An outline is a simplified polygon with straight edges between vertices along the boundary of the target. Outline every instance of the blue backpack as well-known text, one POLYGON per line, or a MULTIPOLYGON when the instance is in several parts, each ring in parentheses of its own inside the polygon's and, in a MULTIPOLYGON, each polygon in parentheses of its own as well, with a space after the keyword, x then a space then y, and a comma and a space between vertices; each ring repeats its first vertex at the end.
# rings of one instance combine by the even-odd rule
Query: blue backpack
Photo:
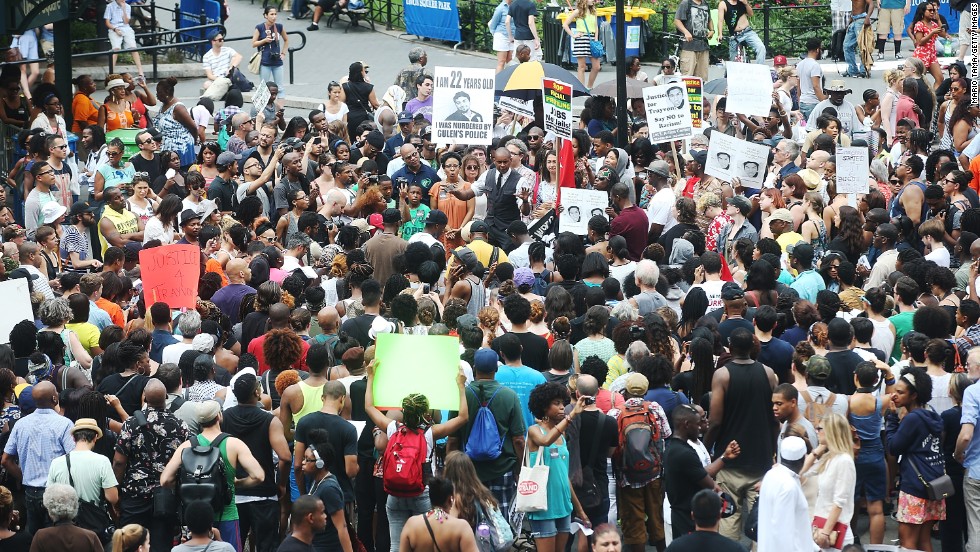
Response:
MULTIPOLYGON (((473 420, 471 431, 465 447, 465 453, 474 461, 488 461, 497 459, 502 453, 503 443, 495 417, 489 407, 497 393, 504 386, 500 386, 486 403, 481 402, 478 410, 473 420)), ((479 395, 472 387, 467 387, 479 401, 479 395)))

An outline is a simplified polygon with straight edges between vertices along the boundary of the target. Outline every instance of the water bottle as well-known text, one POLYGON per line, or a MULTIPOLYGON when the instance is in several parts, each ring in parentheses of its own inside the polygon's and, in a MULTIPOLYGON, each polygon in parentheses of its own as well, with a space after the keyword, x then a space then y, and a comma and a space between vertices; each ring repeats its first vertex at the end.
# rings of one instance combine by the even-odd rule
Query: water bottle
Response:
POLYGON ((877 156, 879 149, 879 136, 878 132, 874 131, 872 127, 873 123, 870 116, 866 116, 864 120, 864 124, 866 131, 866 140, 869 146, 869 149, 872 156, 877 156))
POLYGON ((440 202, 445 201, 448 197, 448 193, 446 188, 447 184, 443 183, 440 187, 439 198, 440 202))
POLYGON ((478 539, 489 541, 490 537, 490 529, 487 523, 480 523, 476 529, 476 534, 478 539))

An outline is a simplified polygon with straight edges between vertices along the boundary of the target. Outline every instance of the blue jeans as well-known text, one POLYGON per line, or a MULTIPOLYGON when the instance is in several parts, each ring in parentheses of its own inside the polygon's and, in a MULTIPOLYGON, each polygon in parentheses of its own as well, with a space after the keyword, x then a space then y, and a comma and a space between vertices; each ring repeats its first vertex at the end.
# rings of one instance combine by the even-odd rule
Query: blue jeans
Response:
POLYGON ((387 499, 386 510, 388 519, 391 542, 391 552, 399 552, 400 538, 404 525, 411 516, 425 513, 431 509, 428 486, 420 495, 415 497, 397 497, 389 495, 387 499))
POLYGON ((848 67, 847 73, 852 76, 864 73, 864 69, 860 64, 857 55, 857 47, 858 35, 862 30, 866 16, 865 13, 854 17, 852 21, 848 26, 843 45, 844 57, 848 67))
POLYGON ((278 86, 278 93, 280 96, 284 94, 285 89, 284 70, 284 65, 274 66, 260 65, 260 76, 266 83, 273 82, 278 86))
POLYGON ((734 60, 736 56, 737 44, 747 44, 755 53, 755 63, 761 64, 765 63, 767 50, 761 39, 755 31, 750 27, 746 27, 743 31, 739 32, 734 35, 729 37, 729 59, 734 60))
POLYGON ((298 19, 302 14, 308 10, 306 0, 294 0, 291 9, 291 13, 294 19, 298 19))

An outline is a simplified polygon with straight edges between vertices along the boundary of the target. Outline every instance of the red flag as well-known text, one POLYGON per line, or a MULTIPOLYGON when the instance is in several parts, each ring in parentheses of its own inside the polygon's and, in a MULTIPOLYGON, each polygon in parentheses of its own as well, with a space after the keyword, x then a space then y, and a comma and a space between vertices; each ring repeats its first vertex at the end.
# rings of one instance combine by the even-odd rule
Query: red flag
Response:
POLYGON ((735 281, 729 267, 729 266, 723 255, 722 255, 722 262, 721 277, 722 281, 729 282, 735 281))
POLYGON ((575 158, 573 148, 570 140, 562 140, 559 156, 559 186, 557 190, 557 201, 560 205, 561 197, 561 187, 576 188, 575 181, 575 158))

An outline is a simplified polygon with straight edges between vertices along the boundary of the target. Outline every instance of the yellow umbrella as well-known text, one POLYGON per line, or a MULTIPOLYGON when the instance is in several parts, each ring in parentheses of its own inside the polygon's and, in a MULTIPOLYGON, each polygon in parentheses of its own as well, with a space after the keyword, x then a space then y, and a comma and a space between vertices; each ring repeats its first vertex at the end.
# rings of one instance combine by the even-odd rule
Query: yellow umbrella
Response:
POLYGON ((587 89, 577 78, 574 74, 557 65, 535 61, 527 62, 507 67, 496 76, 495 85, 495 94, 527 100, 535 98, 541 94, 543 77, 556 79, 571 85, 573 89, 573 96, 586 96, 590 95, 587 89))

